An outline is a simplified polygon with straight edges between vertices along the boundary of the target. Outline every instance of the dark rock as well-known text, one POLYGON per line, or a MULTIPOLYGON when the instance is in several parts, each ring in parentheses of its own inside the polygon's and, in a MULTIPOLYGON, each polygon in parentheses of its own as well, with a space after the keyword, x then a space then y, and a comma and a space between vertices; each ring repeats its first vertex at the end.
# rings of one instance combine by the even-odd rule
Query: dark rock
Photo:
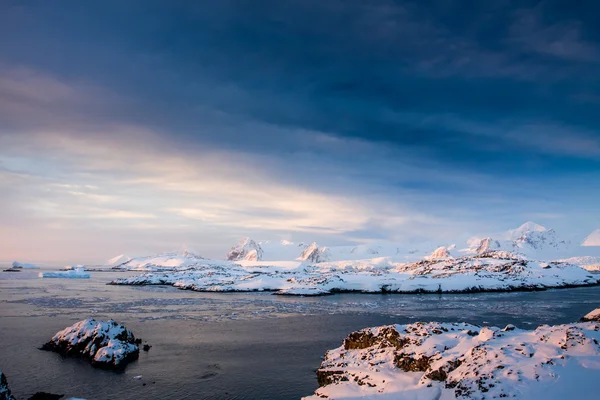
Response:
POLYGON ((152 346, 148 344, 144 344, 143 347, 143 351, 147 351, 145 352, 149 351, 152 346))

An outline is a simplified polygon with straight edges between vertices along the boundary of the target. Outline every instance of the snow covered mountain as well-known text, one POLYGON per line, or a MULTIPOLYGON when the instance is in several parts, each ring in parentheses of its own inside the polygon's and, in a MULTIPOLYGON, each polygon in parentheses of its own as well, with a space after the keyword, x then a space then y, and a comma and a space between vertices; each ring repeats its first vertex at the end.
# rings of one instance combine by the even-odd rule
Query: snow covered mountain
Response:
POLYGON ((592 232, 585 238, 581 244, 581 246, 591 247, 592 246, 600 246, 600 229, 597 229, 592 232))
POLYGON ((467 243, 468 247, 461 251, 468 254, 481 254, 487 251, 494 250, 502 250, 520 254, 532 259, 552 260, 558 257, 563 257, 572 251, 571 241, 560 238, 553 229, 548 229, 536 223, 529 221, 518 227, 510 230, 495 237, 477 238, 470 239, 467 243))
POLYGON ((263 250, 261 246, 256 242, 247 236, 246 238, 242 239, 238 244, 232 247, 226 257, 227 260, 232 261, 238 261, 242 260, 253 261, 259 261, 263 260, 263 250))
POLYGON ((298 259, 304 261, 309 261, 313 263, 317 263, 330 261, 331 255, 329 249, 325 247, 318 247, 317 242, 313 242, 308 246, 307 246, 298 259))

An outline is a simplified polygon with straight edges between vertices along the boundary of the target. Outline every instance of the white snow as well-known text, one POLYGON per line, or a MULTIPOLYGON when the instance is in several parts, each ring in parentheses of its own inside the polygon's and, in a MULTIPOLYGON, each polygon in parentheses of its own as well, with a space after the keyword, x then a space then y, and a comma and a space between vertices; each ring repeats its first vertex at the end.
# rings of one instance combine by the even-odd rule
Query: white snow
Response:
POLYGON ((133 258, 126 255, 122 254, 112 258, 107 261, 106 265, 114 267, 118 266, 127 262, 131 260, 133 258))
POLYGON ((139 349, 135 342, 135 336, 123 326, 112 320, 106 321, 100 321, 90 318, 76 323, 55 334, 50 341, 43 346, 44 350, 56 351, 62 354, 84 356, 90 358, 93 364, 111 367, 119 367, 130 359, 138 356, 139 349))
POLYGON ((600 246, 600 229, 596 229, 585 238, 581 245, 584 246, 600 246))
MULTIPOLYGON (((579 267, 567 263, 530 261, 517 255, 502 251, 473 256, 426 260, 408 263, 401 258, 379 257, 369 259, 328 262, 258 262, 248 261, 238 262, 190 259, 177 267, 161 265, 162 257, 144 258, 144 263, 152 265, 152 272, 133 277, 118 279, 112 284, 133 285, 150 285, 157 284, 172 285, 179 288, 200 291, 275 291, 280 294, 308 295, 334 293, 338 291, 385 292, 411 293, 416 292, 460 292, 493 290, 540 289, 573 285, 588 285, 600 283, 600 275, 594 275, 579 267)), ((314 245, 313 251, 320 249, 314 245)))
POLYGON ((40 267, 36 265, 27 263, 23 263, 16 261, 15 260, 12 264, 12 268, 18 269, 22 268, 23 269, 39 269, 40 267))
POLYGON ((37 275, 41 278, 57 278, 80 279, 85 279, 90 278, 90 274, 85 271, 83 267, 78 267, 71 270, 59 271, 55 271, 41 272, 37 275))
POLYGON ((598 392, 597 380, 600 375, 600 324, 591 322, 553 326, 543 325, 532 331, 518 329, 511 325, 501 329, 494 327, 483 327, 462 323, 441 323, 431 322, 369 328, 349 335, 341 346, 327 352, 317 374, 321 387, 304 400, 334 399, 338 400, 353 399, 412 400, 489 399, 506 398, 563 400, 567 398, 593 399, 598 392))

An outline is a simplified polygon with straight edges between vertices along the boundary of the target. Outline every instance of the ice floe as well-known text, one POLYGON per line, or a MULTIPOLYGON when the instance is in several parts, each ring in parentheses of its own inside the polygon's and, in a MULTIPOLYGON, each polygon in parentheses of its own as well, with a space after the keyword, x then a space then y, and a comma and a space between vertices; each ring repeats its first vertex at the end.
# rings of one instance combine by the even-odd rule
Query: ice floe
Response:
POLYGON ((37 275, 41 278, 57 278, 78 279, 85 279, 90 278, 90 274, 85 271, 84 267, 78 266, 75 268, 70 270, 60 271, 53 271, 41 272, 37 275))

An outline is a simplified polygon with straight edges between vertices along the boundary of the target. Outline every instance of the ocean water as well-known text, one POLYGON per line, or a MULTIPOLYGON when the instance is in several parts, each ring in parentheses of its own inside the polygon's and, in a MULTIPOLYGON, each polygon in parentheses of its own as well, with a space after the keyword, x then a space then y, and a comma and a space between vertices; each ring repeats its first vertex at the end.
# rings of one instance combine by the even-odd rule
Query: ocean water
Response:
POLYGON ((105 284, 114 278, 136 274, 119 272, 92 272, 91 280, 39 279, 36 270, 16 273, 0 272, 0 370, 7 375, 11 389, 17 398, 26 398, 38 390, 92 399, 296 399, 312 393, 317 387, 315 372, 326 350, 339 346, 348 333, 368 326, 436 320, 502 326, 511 323, 524 328, 534 328, 538 325, 572 322, 600 305, 600 287, 552 290, 539 292, 407 295, 344 294, 310 298, 277 296, 269 293, 200 293, 159 286, 113 286, 105 284), (77 321, 90 317, 115 319, 153 346, 149 352, 141 352, 138 360, 119 373, 95 369, 85 361, 38 350, 53 334, 77 321))

